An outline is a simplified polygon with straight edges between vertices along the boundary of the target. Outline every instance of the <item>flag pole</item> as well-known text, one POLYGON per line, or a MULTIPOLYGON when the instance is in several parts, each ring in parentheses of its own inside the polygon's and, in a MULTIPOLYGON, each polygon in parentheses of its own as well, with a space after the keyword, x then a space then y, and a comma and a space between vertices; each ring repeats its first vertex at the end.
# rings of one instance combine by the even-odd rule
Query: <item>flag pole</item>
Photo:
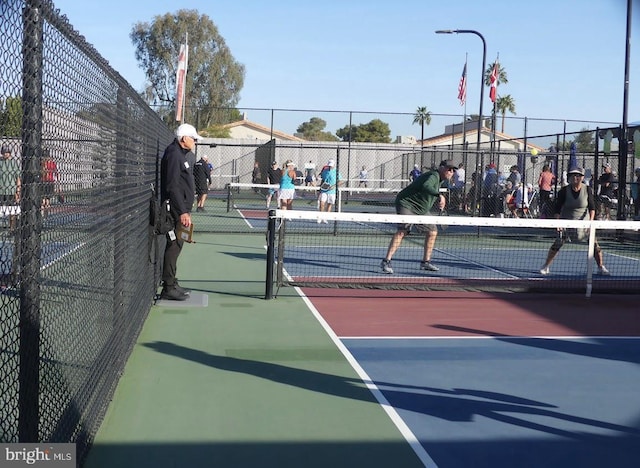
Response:
POLYGON ((185 44, 186 56, 185 61, 186 61, 185 65, 184 84, 182 90, 182 116, 181 123, 184 123, 184 118, 186 110, 186 84, 188 69, 188 58, 189 54, 188 37, 188 32, 185 32, 185 44))
POLYGON ((180 45, 177 70, 176 71, 176 88, 175 109, 176 121, 184 124, 184 113, 186 106, 185 99, 186 101, 186 77, 188 66, 188 33, 185 33, 185 43, 180 45))
MULTIPOLYGON (((467 107, 466 92, 466 88, 465 90, 465 95, 464 106, 462 126, 462 131, 463 135, 462 146, 464 152, 466 149, 466 125, 467 107)), ((468 58, 468 53, 465 53, 465 63, 464 68, 465 76, 466 74, 468 58)), ((465 89, 466 87, 466 76, 464 78, 465 82, 465 89)), ((465 155, 466 157, 466 153, 464 153, 465 155)))

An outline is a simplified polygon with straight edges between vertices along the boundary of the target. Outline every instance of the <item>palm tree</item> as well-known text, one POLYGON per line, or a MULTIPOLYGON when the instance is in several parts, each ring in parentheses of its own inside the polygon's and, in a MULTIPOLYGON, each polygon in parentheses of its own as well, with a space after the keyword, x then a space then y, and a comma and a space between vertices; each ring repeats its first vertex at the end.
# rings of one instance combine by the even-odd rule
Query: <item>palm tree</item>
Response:
MULTIPOLYGON (((499 85, 508 83, 508 77, 506 72, 498 61, 498 69, 496 85, 496 91, 499 85)), ((491 76, 496 63, 494 62, 489 65, 485 71, 484 81, 486 86, 491 87, 491 76)), ((495 131, 495 126, 496 110, 497 98, 492 107, 492 117, 491 121, 492 131, 496 132, 495 131)))
MULTIPOLYGON (((507 73, 502 66, 498 63, 497 86, 501 84, 508 84, 508 78, 507 73)), ((490 78, 494 67, 495 66, 495 62, 490 64, 485 71, 485 77, 484 81, 486 86, 490 86, 491 82, 490 78)))
POLYGON ((504 133, 505 116, 506 112, 516 115, 515 108, 515 102, 511 95, 506 95, 504 96, 498 96, 496 101, 496 105, 497 111, 502 114, 501 128, 501 132, 504 133))
POLYGON ((424 128, 425 124, 428 125, 431 123, 431 112, 428 111, 426 106, 424 107, 418 107, 416 112, 414 115, 413 124, 419 124, 421 127, 421 147, 423 146, 424 134, 424 128))

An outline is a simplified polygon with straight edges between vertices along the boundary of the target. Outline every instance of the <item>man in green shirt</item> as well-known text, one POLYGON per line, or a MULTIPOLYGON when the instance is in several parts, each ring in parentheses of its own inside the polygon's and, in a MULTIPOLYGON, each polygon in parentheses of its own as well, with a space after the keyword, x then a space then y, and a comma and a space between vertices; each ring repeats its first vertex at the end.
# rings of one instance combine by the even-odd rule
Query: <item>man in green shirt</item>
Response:
MULTIPOLYGON (((445 181, 450 181, 455 172, 456 166, 450 159, 441 162, 437 170, 433 170, 422 174, 406 187, 398 193, 395 201, 397 214, 406 215, 427 215, 437 200, 440 211, 445 208, 446 199, 440 192, 440 188, 445 181)), ((419 269, 437 272, 439 268, 431 263, 431 258, 437 235, 437 227, 433 225, 417 225, 418 230, 425 233, 424 255, 419 269)), ((399 224, 396 232, 390 242, 386 256, 381 263, 381 268, 384 273, 393 274, 391 266, 391 260, 406 234, 410 232, 412 224, 399 224)))

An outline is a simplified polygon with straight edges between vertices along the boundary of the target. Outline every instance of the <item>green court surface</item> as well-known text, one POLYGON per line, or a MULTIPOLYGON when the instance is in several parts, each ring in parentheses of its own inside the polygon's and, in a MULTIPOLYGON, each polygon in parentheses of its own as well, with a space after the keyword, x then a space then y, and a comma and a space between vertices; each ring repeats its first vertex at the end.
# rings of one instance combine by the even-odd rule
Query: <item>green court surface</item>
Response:
POLYGON ((358 377, 355 371, 293 288, 283 288, 276 300, 264 301, 265 254, 264 235, 200 234, 195 232, 196 243, 185 245, 177 267, 181 284, 192 290, 192 295, 207 294, 206 306, 163 303, 153 307, 131 355, 85 464, 86 468, 119 467, 283 467, 424 466, 390 418, 358 377))

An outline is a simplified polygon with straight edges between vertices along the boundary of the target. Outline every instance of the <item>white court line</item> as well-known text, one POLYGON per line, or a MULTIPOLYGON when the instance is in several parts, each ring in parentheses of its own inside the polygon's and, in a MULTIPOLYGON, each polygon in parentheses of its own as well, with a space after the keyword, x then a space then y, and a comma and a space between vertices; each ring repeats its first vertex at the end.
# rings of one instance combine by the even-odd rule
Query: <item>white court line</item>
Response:
POLYGON ((300 288, 295 287, 296 291, 307 305, 307 306, 340 351, 368 388, 403 436, 425 467, 430 468, 437 468, 437 465, 424 448, 417 438, 399 415, 396 410, 388 401, 377 386, 371 379, 335 333, 300 288))
MULTIPOLYGON (((233 209, 237 211, 243 220, 247 225, 250 229, 255 229, 255 228, 248 220, 243 214, 241 209, 237 208, 234 205, 233 209)), ((248 209, 247 211, 249 211, 248 209)))
POLYGON ((497 336, 487 335, 485 336, 344 336, 338 337, 342 340, 431 340, 472 339, 470 340, 489 339, 511 340, 534 339, 559 340, 573 341, 578 340, 583 341, 587 339, 600 340, 607 339, 618 340, 640 340, 640 336, 594 336, 590 335, 560 336, 532 336, 528 335, 516 336, 497 336))

